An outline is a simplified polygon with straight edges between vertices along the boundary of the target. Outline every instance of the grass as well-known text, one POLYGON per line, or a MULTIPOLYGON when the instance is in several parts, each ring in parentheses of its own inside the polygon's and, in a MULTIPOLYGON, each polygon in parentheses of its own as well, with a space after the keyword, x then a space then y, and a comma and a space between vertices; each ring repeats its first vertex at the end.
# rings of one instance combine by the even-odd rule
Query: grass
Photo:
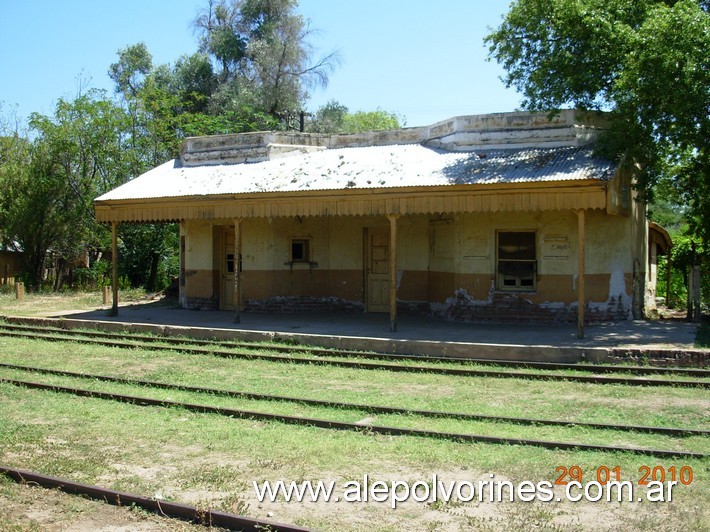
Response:
MULTIPOLYGON (((536 527, 552 529, 596 529, 603 525, 623 529, 684 528, 702 530, 710 520, 710 489, 706 480, 709 460, 667 460, 622 453, 559 451, 508 445, 469 444, 429 438, 399 437, 336 431, 192 413, 178 408, 144 407, 0 385, 0 462, 116 489, 130 491, 262 517, 274 512, 273 519, 328 530, 369 530, 375 522, 379 530, 473 528, 503 530, 536 527), (430 478, 435 472, 441 479, 477 481, 491 474, 517 481, 555 480, 557 466, 580 465, 586 480, 593 480, 599 466, 620 467, 623 479, 638 481, 642 466, 692 466, 696 481, 678 490, 672 504, 598 503, 520 504, 407 503, 394 512, 386 504, 258 503, 251 482, 266 480, 335 480, 340 483, 368 474, 371 479, 412 481, 430 478)), ((678 388, 642 388, 613 385, 601 386, 556 382, 451 377, 422 373, 398 373, 229 359, 173 353, 78 345, 1 337, 0 362, 266 393, 417 408, 635 424, 679 425, 707 429, 710 400, 705 390, 678 388)), ((547 428, 424 419, 413 416, 377 416, 375 423, 527 437, 684 448, 710 453, 708 438, 671 439, 666 437, 564 428, 547 428)), ((364 412, 306 407, 296 404, 239 400, 24 373, 24 378, 170 399, 347 420, 372 417, 364 412)), ((20 506, 21 495, 10 495, 9 500, 20 506)), ((0 377, 21 374, 1 369, 0 377)))
POLYGON ((204 531, 204 527, 175 520, 166 520, 136 507, 126 507, 122 508, 109 506, 101 502, 28 485, 20 485, 0 475, 0 532, 19 532, 55 530, 66 529, 77 522, 81 523, 83 529, 100 529, 111 523, 118 529, 133 530, 174 531, 204 531), (19 507, 28 507, 33 518, 32 523, 23 515, 18 515, 15 510, 19 507))
POLYGON ((652 389, 618 385, 606 386, 553 381, 534 381, 491 378, 455 377, 423 373, 403 373, 280 363, 185 354, 48 342, 2 337, 0 341, 0 362, 184 384, 242 391, 355 403, 390 404, 406 408, 478 413, 505 416, 553 418, 581 421, 603 421, 627 424, 708 427, 708 421, 702 409, 688 406, 707 404, 700 400, 704 392, 689 388, 664 388, 652 389), (511 387, 519 393, 511 394, 511 387))
MULTIPOLYGON (((0 315, 29 316, 36 316, 53 314, 65 311, 79 311, 83 310, 90 311, 111 307, 103 305, 101 290, 93 292, 51 292, 29 293, 25 295, 24 299, 16 300, 14 291, 2 290, 0 294, 0 315)), ((126 303, 147 302, 147 295, 143 289, 131 289, 119 291, 119 300, 121 304, 126 303)))
MULTIPOLYGON (((610 430, 604 431, 580 427, 531 427, 503 422, 489 422, 449 419, 433 419, 415 415, 373 415, 354 409, 337 409, 309 406, 295 403, 237 399, 170 390, 150 389, 135 386, 73 379, 69 377, 44 376, 31 378, 36 381, 63 386, 74 386, 97 391, 149 397, 174 402, 194 403, 225 408, 353 423, 363 419, 369 419, 371 424, 409 428, 424 428, 450 433, 487 435, 511 438, 531 438, 547 440, 604 444, 611 442, 615 445, 684 450, 702 452, 708 451, 707 439, 702 437, 687 437, 679 440, 667 436, 630 433, 610 430)), ((25 372, 7 372, 10 378, 29 378, 25 372)))

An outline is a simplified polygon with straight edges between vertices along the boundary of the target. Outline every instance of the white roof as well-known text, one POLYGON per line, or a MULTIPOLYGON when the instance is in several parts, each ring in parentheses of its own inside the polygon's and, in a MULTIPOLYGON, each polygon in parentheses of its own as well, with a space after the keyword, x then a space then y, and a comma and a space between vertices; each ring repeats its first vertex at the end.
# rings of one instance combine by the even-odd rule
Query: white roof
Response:
POLYGON ((319 190, 365 189, 480 184, 561 181, 594 179, 605 180, 612 178, 617 166, 609 160, 595 158, 592 145, 550 148, 482 149, 466 153, 436 150, 417 144, 357 147, 324 150, 253 163, 183 166, 179 159, 169 161, 99 197, 96 201, 202 196, 267 192, 299 192, 319 190))

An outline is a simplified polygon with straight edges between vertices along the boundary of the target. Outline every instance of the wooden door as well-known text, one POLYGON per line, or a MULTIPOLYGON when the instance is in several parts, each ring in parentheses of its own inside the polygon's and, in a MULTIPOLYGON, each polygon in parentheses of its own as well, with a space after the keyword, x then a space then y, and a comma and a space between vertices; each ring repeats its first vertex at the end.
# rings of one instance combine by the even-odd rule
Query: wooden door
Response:
POLYGON ((389 312, 389 295, 390 291, 389 266, 390 238, 390 232, 388 227, 375 227, 368 229, 367 234, 366 250, 367 254, 366 267, 367 307, 368 312, 389 312))
POLYGON ((234 310, 234 277, 236 264, 234 250, 234 229, 225 229, 222 234, 220 250, 220 275, 221 279, 220 302, 220 309, 225 310, 234 310))

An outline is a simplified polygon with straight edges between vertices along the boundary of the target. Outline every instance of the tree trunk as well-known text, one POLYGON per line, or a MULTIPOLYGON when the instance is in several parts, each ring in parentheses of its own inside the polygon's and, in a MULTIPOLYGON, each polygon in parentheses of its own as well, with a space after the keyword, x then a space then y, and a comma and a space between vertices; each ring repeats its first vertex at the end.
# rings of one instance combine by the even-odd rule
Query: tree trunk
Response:
POLYGON ((148 292, 154 292, 156 288, 157 276, 158 269, 160 256, 156 251, 151 254, 151 262, 149 275, 146 288, 148 292))

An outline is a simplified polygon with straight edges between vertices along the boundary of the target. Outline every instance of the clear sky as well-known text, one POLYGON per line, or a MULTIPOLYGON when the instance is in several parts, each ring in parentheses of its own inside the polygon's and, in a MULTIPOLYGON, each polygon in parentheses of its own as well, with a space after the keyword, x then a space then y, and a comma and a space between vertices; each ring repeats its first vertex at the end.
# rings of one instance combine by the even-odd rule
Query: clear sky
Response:
MULTIPOLYGON (((499 23, 509 4, 507 0, 301 0, 298 10, 320 32, 310 41, 319 56, 338 50, 343 61, 332 74, 328 88, 315 90, 307 104, 307 110, 313 111, 333 98, 353 111, 381 109, 403 115, 407 126, 426 125, 457 115, 512 111, 520 107, 521 97, 500 82, 501 68, 495 63, 486 61, 487 53, 482 37, 499 23)), ((116 61, 118 49, 143 41, 153 56, 154 64, 174 63, 180 56, 197 51, 197 38, 191 24, 198 10, 207 4, 207 0, 0 0, 0 112, 6 114, 14 108, 21 119, 33 112, 51 114, 58 97, 74 98, 80 86, 114 90, 107 73, 110 64, 116 61)))

